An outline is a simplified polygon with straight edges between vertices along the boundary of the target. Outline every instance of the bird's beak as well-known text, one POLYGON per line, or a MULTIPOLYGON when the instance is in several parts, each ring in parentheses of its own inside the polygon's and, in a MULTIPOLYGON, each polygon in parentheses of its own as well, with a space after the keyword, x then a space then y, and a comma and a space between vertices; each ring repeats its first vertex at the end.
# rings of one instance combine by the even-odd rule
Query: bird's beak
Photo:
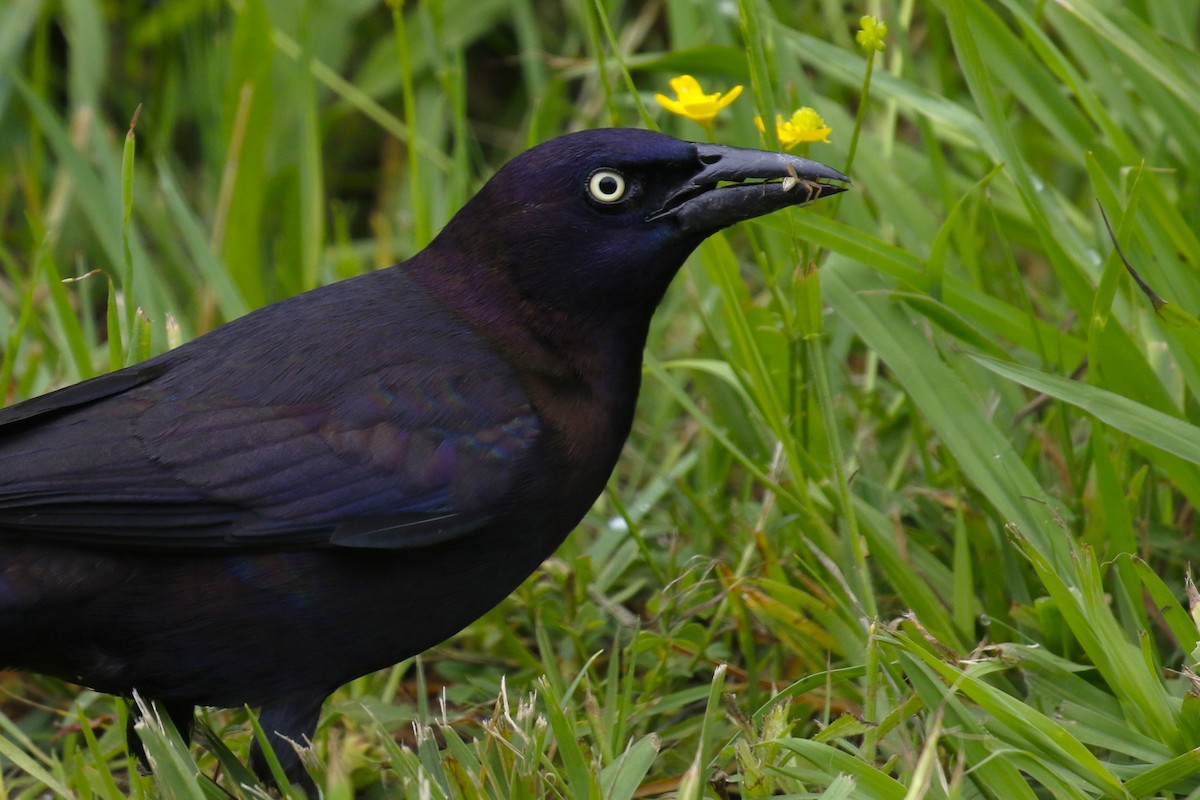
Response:
POLYGON ((708 234, 741 221, 769 213, 790 205, 801 205, 846 191, 848 186, 828 182, 850 183, 845 175, 820 163, 787 154, 710 144, 696 143, 695 148, 702 167, 647 220, 674 217, 684 232, 708 234))

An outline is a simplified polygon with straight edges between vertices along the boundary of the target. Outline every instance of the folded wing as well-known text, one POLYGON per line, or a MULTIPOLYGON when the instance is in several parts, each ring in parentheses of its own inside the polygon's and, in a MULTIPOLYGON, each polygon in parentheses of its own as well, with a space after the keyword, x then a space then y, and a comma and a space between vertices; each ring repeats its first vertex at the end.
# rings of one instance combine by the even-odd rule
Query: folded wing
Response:
MULTIPOLYGON (((301 296, 235 322, 151 362, 88 381, 0 412, 0 536, 15 535, 94 546, 152 549, 345 546, 392 548, 421 547, 478 530, 513 503, 522 468, 539 434, 539 422, 512 369, 464 327, 438 311, 410 284, 398 302, 382 284, 376 292, 357 291, 353 317, 329 290, 301 296)), ((328 289, 343 292, 350 281, 328 289)))

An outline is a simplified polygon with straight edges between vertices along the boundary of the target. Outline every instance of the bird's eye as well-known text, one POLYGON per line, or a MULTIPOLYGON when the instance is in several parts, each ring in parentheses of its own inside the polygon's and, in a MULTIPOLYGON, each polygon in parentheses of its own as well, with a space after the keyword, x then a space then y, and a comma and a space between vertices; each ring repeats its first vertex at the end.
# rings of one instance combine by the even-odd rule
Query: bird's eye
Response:
POLYGON ((589 176, 587 188, 592 199, 600 203, 609 204, 618 202, 626 197, 628 185, 624 176, 620 173, 611 169, 598 169, 589 176))

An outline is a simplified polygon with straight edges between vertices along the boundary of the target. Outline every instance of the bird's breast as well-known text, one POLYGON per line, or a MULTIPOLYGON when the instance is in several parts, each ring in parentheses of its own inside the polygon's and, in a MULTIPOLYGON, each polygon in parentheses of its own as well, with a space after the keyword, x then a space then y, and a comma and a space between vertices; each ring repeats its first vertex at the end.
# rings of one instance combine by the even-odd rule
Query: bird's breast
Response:
POLYGON ((579 383, 569 385, 541 383, 527 386, 532 402, 543 425, 539 458, 544 459, 549 468, 540 470, 542 486, 537 487, 560 511, 567 532, 577 524, 603 490, 614 468, 631 427, 637 387, 620 392, 613 383, 599 388, 579 383))

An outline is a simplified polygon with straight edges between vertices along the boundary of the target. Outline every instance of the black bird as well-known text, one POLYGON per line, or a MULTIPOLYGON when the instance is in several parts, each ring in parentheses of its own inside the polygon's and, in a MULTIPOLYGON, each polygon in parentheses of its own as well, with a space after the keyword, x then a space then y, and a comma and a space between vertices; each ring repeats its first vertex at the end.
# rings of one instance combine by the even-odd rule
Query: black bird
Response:
MULTIPOLYGON (((685 258, 707 235, 742 220, 844 191, 846 176, 821 164, 788 155, 679 140, 646 130, 608 129, 566 135, 531 149, 504 166, 420 254, 399 265, 310 291, 256 311, 149 361, 0 410, 0 666, 54 675, 108 693, 152 698, 187 736, 196 706, 260 706, 263 729, 299 743, 312 736, 324 698, 343 683, 423 651, 455 633, 503 599, 561 543, 602 491, 631 427, 650 317, 685 258)), ((291 779, 307 778, 292 747, 276 748, 291 779)), ((260 752, 251 754, 256 772, 268 777, 260 752)))

